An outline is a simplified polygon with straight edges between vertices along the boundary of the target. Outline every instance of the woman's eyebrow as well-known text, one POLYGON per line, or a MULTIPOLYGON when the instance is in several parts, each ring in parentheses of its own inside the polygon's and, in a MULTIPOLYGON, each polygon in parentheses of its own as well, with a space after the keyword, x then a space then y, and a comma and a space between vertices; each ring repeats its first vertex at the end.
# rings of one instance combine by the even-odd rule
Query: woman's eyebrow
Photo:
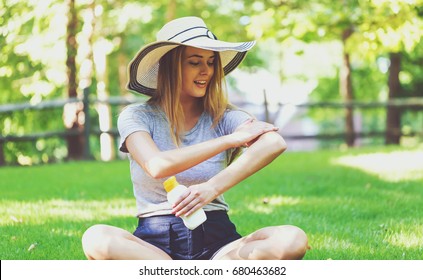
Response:
MULTIPOLYGON (((203 56, 196 54, 189 56, 188 58, 196 57, 201 58, 203 58, 203 56)), ((213 58, 216 56, 213 55, 208 58, 213 58)))

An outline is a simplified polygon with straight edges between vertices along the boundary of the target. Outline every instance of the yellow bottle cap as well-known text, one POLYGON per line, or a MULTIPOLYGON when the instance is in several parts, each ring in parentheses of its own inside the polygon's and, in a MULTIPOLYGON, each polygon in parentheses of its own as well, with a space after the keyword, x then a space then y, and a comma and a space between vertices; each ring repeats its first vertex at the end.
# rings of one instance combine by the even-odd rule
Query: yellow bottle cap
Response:
POLYGON ((172 189, 178 185, 180 184, 177 181, 175 176, 173 176, 169 178, 165 181, 164 180, 163 186, 164 184, 164 190, 165 188, 166 192, 170 192, 172 189))

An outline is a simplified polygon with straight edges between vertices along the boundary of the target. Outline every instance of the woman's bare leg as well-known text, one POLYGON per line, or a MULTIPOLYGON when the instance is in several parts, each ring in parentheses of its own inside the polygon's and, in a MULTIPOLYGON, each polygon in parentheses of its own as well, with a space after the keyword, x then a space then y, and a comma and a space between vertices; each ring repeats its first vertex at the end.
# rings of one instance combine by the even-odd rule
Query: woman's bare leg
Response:
POLYGON ((114 259, 133 260, 137 259, 150 260, 166 259, 169 260, 172 258, 160 249, 136 237, 129 232, 119 228, 107 225, 95 225, 87 229, 82 238, 82 244, 84 252, 88 259, 98 259, 102 260, 107 259, 114 259))
POLYGON ((308 242, 307 237, 303 230, 297 227, 288 225, 268 227, 258 230, 251 234, 233 242, 225 246, 215 255, 214 259, 256 260, 302 259, 305 254, 308 247, 308 242))

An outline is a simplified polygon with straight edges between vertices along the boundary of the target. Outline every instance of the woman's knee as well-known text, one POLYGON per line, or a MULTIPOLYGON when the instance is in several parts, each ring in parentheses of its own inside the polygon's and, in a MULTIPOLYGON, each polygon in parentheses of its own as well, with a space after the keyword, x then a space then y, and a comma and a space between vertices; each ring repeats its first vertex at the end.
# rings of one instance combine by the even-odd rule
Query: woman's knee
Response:
POLYGON ((84 233, 82 237, 82 244, 83 250, 88 259, 109 259, 108 252, 109 254, 109 248, 112 243, 113 235, 111 232, 111 227, 106 225, 94 225, 88 228, 84 233))
POLYGON ((301 228, 291 225, 286 225, 277 227, 279 232, 280 244, 283 244, 282 254, 281 258, 286 259, 302 259, 304 256, 308 248, 308 239, 306 234, 301 228))
POLYGON ((285 225, 281 226, 273 226, 261 229, 243 239, 241 251, 239 249, 240 258, 245 259, 271 259, 275 260, 280 259, 302 259, 306 252, 308 247, 307 236, 303 230, 295 226, 289 225, 285 225))

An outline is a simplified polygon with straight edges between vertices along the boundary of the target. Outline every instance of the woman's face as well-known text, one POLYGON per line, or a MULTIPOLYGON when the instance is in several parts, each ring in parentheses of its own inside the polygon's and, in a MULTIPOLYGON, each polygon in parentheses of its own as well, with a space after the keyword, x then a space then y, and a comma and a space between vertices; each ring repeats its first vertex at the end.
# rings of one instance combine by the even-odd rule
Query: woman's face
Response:
POLYGON ((183 52, 182 57, 182 87, 181 98, 185 98, 190 97, 199 98, 204 96, 206 92, 208 86, 213 76, 214 72, 214 63, 215 55, 213 51, 200 49, 192 47, 186 47, 183 52))

